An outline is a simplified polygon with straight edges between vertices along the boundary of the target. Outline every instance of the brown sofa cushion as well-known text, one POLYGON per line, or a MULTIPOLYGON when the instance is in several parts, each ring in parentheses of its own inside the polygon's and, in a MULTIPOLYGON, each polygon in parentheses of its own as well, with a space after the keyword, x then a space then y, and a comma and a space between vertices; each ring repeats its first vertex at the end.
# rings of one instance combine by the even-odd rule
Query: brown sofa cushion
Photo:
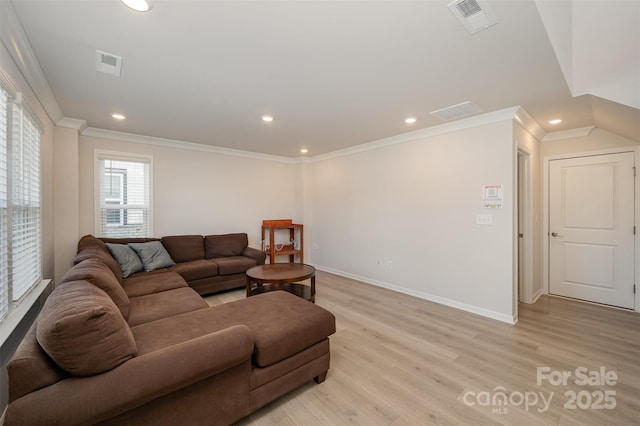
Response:
POLYGON ((161 241, 171 257, 176 263, 186 262, 205 258, 204 238, 200 235, 185 235, 181 236, 171 236, 163 237, 161 241))
POLYGON ((133 326, 148 322, 170 317, 176 315, 209 307, 207 302, 203 299, 191 288, 179 288, 172 290, 131 298, 131 304, 130 315, 128 321, 129 325, 133 326))
POLYGON ((60 369, 43 350, 36 338, 36 324, 34 323, 27 333, 9 362, 7 366, 9 393, 9 403, 21 397, 37 390, 53 384, 68 377, 68 373, 60 369))
POLYGON ((273 291, 238 301, 224 304, 216 308, 218 314, 224 317, 233 317, 238 322, 248 325, 254 333, 254 362, 261 367, 269 366, 303 350, 323 340, 336 331, 335 324, 335 318, 331 312, 284 291, 273 291), (275 305, 279 309, 272 309, 275 305))
POLYGON ((219 275, 230 275, 247 272, 245 271, 252 267, 257 265, 256 260, 247 257, 239 256, 229 256, 231 257, 217 258, 210 260, 210 262, 217 264, 219 275))
POLYGON ((178 288, 188 287, 187 283, 179 274, 167 270, 161 273, 155 273, 157 270, 151 273, 140 274, 135 276, 130 277, 124 280, 123 285, 125 291, 130 298, 171 290, 178 288))
POLYGON ((75 265, 87 259, 99 259, 112 271, 119 283, 122 283, 122 272, 119 264, 111 255, 105 245, 104 250, 96 246, 85 248, 74 257, 72 264, 75 265))
POLYGON ((248 245, 248 238, 246 233, 233 233, 235 234, 215 235, 210 235, 205 237, 205 257, 208 259, 231 256, 241 256, 243 251, 248 245))
POLYGON ((77 253, 79 253, 84 250, 88 248, 97 248, 102 250, 106 252, 106 248, 105 243, 101 240, 97 238, 92 235, 85 235, 79 240, 78 244, 77 253))
POLYGON ((120 312, 108 295, 96 286, 88 285, 86 281, 71 281, 54 289, 44 305, 36 321, 36 334, 39 344, 61 369, 78 376, 90 376, 110 370, 136 355, 137 348, 131 331, 120 312))
POLYGON ((186 280, 191 281, 211 277, 218 276, 218 265, 212 261, 203 259, 190 261, 179 263, 169 268, 171 271, 176 272, 186 280))
POLYGON ((141 354, 150 352, 238 324, 245 324, 252 330, 254 337, 253 363, 260 367, 269 366, 300 352, 324 340, 336 331, 335 318, 332 313, 319 306, 284 291, 274 291, 224 304, 142 324, 131 328, 141 354))
POLYGON ((160 238, 144 237, 135 237, 113 238, 108 238, 102 237, 98 238, 105 243, 121 244, 138 243, 144 243, 154 241, 160 241, 160 238))
POLYGON ((60 284, 72 281, 78 281, 85 280, 103 290, 113 300, 125 319, 129 317, 129 298, 123 288, 109 268, 100 260, 96 258, 90 258, 80 262, 69 270, 61 279, 60 284))

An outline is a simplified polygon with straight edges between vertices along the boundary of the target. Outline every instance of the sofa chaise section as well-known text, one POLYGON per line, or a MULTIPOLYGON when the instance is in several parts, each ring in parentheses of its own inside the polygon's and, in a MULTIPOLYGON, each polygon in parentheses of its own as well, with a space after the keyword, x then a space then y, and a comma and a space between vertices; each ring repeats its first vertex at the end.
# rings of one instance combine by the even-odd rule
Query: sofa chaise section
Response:
MULTIPOLYGON (((56 381, 19 397, 11 390, 9 407, 6 413, 5 425, 53 425, 112 424, 145 424, 164 425, 187 424, 228 424, 250 413, 250 402, 247 397, 249 383, 246 379, 250 370, 250 359, 253 346, 250 330, 246 326, 238 325, 153 352, 139 355, 105 373, 86 377, 79 377, 54 373, 49 381, 56 381)), ((33 355, 20 350, 14 356, 9 372, 11 380, 19 369, 18 364, 34 363, 33 355)), ((11 388, 17 387, 12 379, 11 388)), ((31 377, 38 375, 34 370, 31 377)))
POLYGON ((254 344, 250 377, 250 408, 254 411, 308 381, 313 379, 320 383, 325 379, 330 363, 329 341, 328 336, 335 332, 335 317, 329 312, 288 292, 271 292, 245 299, 220 305, 214 308, 194 311, 162 320, 142 324, 131 328, 140 353, 151 352, 192 339, 203 333, 213 333, 238 324, 245 325, 251 330, 254 344))

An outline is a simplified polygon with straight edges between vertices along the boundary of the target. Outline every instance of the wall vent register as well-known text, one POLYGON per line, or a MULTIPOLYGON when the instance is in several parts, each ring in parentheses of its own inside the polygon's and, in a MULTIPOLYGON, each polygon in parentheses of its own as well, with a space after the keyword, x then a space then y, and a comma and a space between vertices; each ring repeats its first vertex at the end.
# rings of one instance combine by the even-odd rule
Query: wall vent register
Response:
POLYGON ((467 101, 462 103, 438 110, 430 112, 430 114, 440 119, 445 121, 449 121, 464 118, 478 113, 483 111, 479 107, 471 102, 467 101))
POLYGON ((448 4, 449 8, 459 21, 460 21, 471 35, 488 28, 497 23, 497 19, 494 13, 485 0, 456 0, 448 4))
POLYGON ((98 50, 95 51, 96 70, 103 73, 111 75, 116 77, 120 77, 121 71, 122 61, 122 57, 98 50))

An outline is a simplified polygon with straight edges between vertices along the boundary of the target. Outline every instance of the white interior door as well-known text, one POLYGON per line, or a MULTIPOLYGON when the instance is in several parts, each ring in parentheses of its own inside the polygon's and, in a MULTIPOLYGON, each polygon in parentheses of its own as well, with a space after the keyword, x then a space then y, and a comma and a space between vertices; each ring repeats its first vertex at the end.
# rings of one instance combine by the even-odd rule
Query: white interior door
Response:
POLYGON ((549 292, 553 294, 633 309, 634 301, 634 152, 600 155, 549 161, 549 292))

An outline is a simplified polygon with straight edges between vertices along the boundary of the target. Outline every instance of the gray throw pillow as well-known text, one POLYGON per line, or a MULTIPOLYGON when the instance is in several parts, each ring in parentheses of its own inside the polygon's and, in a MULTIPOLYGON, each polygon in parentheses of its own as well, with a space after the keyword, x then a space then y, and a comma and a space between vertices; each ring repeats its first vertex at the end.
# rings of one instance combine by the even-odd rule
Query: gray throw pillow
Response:
POLYGON ((124 244, 117 244, 107 243, 106 245, 111 254, 120 266, 123 278, 126 278, 135 273, 143 270, 143 265, 139 257, 133 249, 124 244))
POLYGON ((145 271, 149 272, 159 268, 163 268, 175 265, 175 263, 170 256, 160 241, 150 241, 152 242, 140 243, 129 243, 128 245, 135 251, 142 261, 145 271))

